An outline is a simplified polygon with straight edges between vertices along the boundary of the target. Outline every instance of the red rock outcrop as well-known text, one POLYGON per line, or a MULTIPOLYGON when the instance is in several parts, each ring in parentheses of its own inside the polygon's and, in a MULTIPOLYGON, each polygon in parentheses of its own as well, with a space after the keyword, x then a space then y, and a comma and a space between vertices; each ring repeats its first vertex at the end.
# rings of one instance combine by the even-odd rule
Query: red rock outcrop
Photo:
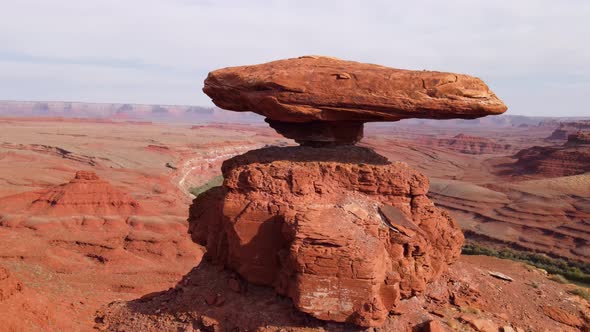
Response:
POLYGON ((291 122, 332 121, 395 121, 407 118, 432 118, 437 119, 460 118, 472 118, 503 113, 507 108, 480 79, 465 75, 440 72, 403 70, 321 56, 304 56, 297 58, 280 60, 258 65, 225 68, 211 72, 205 81, 204 92, 211 97, 216 105, 227 110, 255 112, 276 121, 291 122))
POLYGON ((564 122, 559 122, 555 120, 546 121, 539 123, 539 127, 558 127, 544 140, 551 141, 566 141, 569 135, 575 134, 579 132, 586 132, 590 130, 590 120, 584 120, 564 122))
POLYGON ((196 198, 191 208, 189 220, 193 240, 207 247, 206 257, 213 262, 230 268, 252 283, 271 286, 280 294, 290 297, 297 308, 319 319, 353 323, 362 326, 379 326, 400 301, 424 291, 427 284, 438 276, 458 257, 463 239, 461 231, 450 217, 435 207, 427 197, 428 178, 403 163, 390 163, 383 157, 366 148, 348 147, 314 148, 306 147, 257 149, 228 160, 223 164, 224 186, 212 189, 196 198))
POLYGON ((574 134, 568 135, 568 140, 566 144, 568 146, 590 146, 590 132, 579 132, 574 134))
POLYGON ((552 141, 562 141, 567 140, 568 135, 568 131, 560 128, 556 128, 549 136, 545 138, 545 140, 552 141))
POLYGON ((568 136, 568 140, 565 144, 557 146, 537 146, 522 150, 513 156, 518 160, 502 172, 507 174, 518 175, 524 175, 536 177, 557 177, 581 174, 586 172, 590 172, 590 134, 579 133, 568 136))
POLYGON ((301 142, 318 141, 309 137, 309 123, 318 126, 315 122, 327 122, 321 135, 316 131, 312 138, 321 137, 321 142, 353 144, 362 136, 362 123, 374 121, 396 121, 409 118, 449 119, 454 118, 470 119, 505 112, 507 108, 480 79, 465 75, 444 72, 403 70, 321 56, 305 56, 301 57, 275 61, 258 65, 224 68, 209 73, 203 91, 221 108, 234 111, 258 113, 271 120, 278 132, 284 135, 284 126, 279 122, 290 123, 287 136, 301 142), (331 135, 344 132, 337 124, 341 122, 359 122, 351 135, 331 135), (332 131, 331 126, 337 127, 332 131))
POLYGON ((57 186, 42 194, 31 203, 30 210, 36 214, 43 215, 74 215, 78 214, 95 215, 109 215, 126 216, 139 213, 141 210, 139 203, 126 194, 115 188, 106 181, 100 179, 94 172, 82 171, 78 171, 70 182, 57 186))

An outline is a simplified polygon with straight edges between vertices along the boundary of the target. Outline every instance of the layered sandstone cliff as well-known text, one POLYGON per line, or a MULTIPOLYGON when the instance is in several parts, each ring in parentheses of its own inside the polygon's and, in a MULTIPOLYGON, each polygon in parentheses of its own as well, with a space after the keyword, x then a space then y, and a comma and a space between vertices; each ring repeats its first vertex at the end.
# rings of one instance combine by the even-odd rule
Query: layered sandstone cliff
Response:
POLYGON ((257 149, 228 160, 223 165, 224 185, 199 196, 192 205, 189 220, 193 240, 207 247, 206 258, 236 271, 249 282, 274 287, 278 293, 290 297, 297 308, 319 319, 353 323, 364 326, 379 326, 399 301, 420 293, 458 257, 464 236, 454 221, 427 198, 428 178, 403 163, 392 163, 368 149, 357 147, 314 148, 306 147, 257 149))
POLYGON ((557 177, 575 175, 590 172, 590 134, 581 132, 567 136, 568 140, 563 145, 547 146, 537 146, 522 150, 515 154, 516 162, 505 172, 516 175, 522 175, 534 177, 557 177))
POLYGON ((475 155, 484 154, 507 154, 514 151, 515 148, 509 144, 505 144, 497 143, 493 140, 488 138, 463 134, 459 134, 449 138, 427 138, 419 139, 418 143, 426 145, 445 149, 465 154, 471 154, 475 155))

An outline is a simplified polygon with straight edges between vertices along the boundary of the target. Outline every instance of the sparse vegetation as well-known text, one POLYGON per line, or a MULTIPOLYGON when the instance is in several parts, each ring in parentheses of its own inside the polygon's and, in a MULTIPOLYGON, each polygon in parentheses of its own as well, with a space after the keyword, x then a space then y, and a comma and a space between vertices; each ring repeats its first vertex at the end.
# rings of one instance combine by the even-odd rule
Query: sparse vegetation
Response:
POLYGON ((567 279, 561 275, 557 274, 553 275, 552 275, 548 278, 551 280, 557 282, 561 284, 566 284, 570 282, 567 279))
POLYGON ((579 296, 580 297, 590 302, 590 293, 587 289, 581 288, 575 288, 577 289, 569 290, 568 293, 579 296))
POLYGON ((479 315, 481 312, 481 310, 477 308, 469 306, 463 306, 458 309, 463 313, 471 314, 475 315, 479 315))
MULTIPOLYGON (((490 256, 522 262, 545 270, 549 273, 555 275, 559 275, 568 280, 590 285, 590 264, 581 262, 569 261, 559 258, 553 258, 543 254, 521 251, 505 248, 498 250, 482 246, 475 243, 466 243, 463 248, 462 253, 466 255, 483 255, 490 256)), ((556 276, 552 278, 560 278, 556 276)))
POLYGON ((192 187, 188 190, 192 195, 197 196, 206 191, 214 187, 222 185, 224 179, 221 175, 213 178, 204 184, 200 186, 196 187, 192 187))
POLYGON ((539 283, 535 281, 533 281, 529 283, 526 284, 535 289, 537 289, 539 288, 539 283))

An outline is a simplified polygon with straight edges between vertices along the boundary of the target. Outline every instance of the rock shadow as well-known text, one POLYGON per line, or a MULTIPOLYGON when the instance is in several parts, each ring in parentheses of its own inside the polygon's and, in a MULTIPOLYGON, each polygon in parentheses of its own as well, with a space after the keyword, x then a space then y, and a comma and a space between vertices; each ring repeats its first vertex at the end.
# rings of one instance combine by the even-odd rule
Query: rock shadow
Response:
POLYGON ((96 317, 97 329, 116 330, 126 329, 148 331, 192 331, 196 330, 221 332, 228 331, 286 331, 302 328, 339 332, 359 332, 367 329, 347 324, 321 321, 299 311, 293 305, 290 299, 277 295, 272 288, 250 284, 242 280, 234 273, 203 260, 199 265, 191 270, 176 286, 165 291, 151 293, 133 301, 112 303, 98 312, 96 317))
POLYGON ((387 158, 377 153, 371 148, 349 145, 333 145, 329 146, 318 147, 302 146, 276 147, 268 147, 252 150, 224 161, 222 168, 224 175, 227 169, 230 169, 239 165, 244 165, 256 163, 260 163, 265 164, 277 161, 294 162, 333 162, 343 164, 387 165, 391 163, 387 158))

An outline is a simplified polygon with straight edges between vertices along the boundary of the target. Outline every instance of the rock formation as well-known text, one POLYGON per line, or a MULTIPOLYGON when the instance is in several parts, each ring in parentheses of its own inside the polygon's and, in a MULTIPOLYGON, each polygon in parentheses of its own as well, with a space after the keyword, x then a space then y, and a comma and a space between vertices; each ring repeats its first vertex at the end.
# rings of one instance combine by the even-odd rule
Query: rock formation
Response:
POLYGON ((582 120, 566 122, 557 122, 554 120, 540 123, 539 126, 558 126, 545 140, 550 141, 566 141, 569 135, 576 134, 579 132, 588 132, 590 129, 590 120, 582 120))
POLYGON ((590 132, 579 132, 574 134, 568 135, 568 140, 566 144, 568 146, 590 146, 590 132))
POLYGON ((297 308, 319 319, 353 323, 363 326, 379 326, 399 301, 424 291, 427 283, 433 280, 459 256, 463 235, 453 220, 435 207, 427 197, 428 178, 403 163, 392 163, 366 148, 344 146, 325 148, 299 147, 259 149, 227 160, 223 165, 224 185, 198 197, 191 208, 190 223, 193 240, 207 247, 206 257, 215 263, 224 265, 237 272, 249 282, 274 287, 278 293, 290 297, 297 308))
POLYGON ((267 64, 222 69, 208 74, 204 90, 218 106, 235 111, 251 111, 264 115, 268 124, 279 133, 300 143, 300 147, 273 147, 250 151, 225 161, 222 167, 225 183, 198 196, 191 207, 189 221, 192 240, 207 247, 206 257, 208 261, 234 271, 250 283, 274 287, 277 293, 291 298, 296 308, 321 320, 353 323, 360 326, 380 326, 402 300, 424 292, 427 284, 434 281, 459 255, 464 236, 454 221, 427 198, 428 178, 401 162, 391 162, 369 149, 351 146, 362 138, 363 123, 371 121, 395 121, 406 118, 473 118, 505 112, 506 107, 481 80, 464 75, 423 71, 409 71, 316 56, 276 61, 267 64))
POLYGON ((425 145, 438 147, 454 151, 465 154, 472 154, 476 155, 483 154, 493 154, 514 152, 514 148, 509 144, 499 144, 490 139, 482 137, 462 134, 459 134, 451 138, 440 138, 442 139, 432 138, 420 139, 418 142, 425 145))
POLYGON ((590 171, 590 134, 580 132, 568 136, 568 140, 563 145, 549 146, 536 146, 522 150, 515 154, 516 162, 502 172, 512 175, 522 175, 534 177, 557 177, 581 174, 590 171))
POLYGON ((32 202, 30 209, 42 215, 70 215, 74 214, 101 215, 112 215, 125 216, 136 214, 141 210, 138 202, 133 199, 126 194, 115 188, 106 181, 100 179, 94 172, 84 171, 78 171, 73 179, 67 183, 55 187, 42 194, 32 202))
POLYGON ((113 216, 128 217, 132 215, 145 215, 146 211, 140 204, 126 193, 116 188, 107 181, 100 179, 94 172, 86 171, 77 171, 73 179, 68 182, 42 190, 22 193, 0 198, 0 203, 3 207, 1 213, 6 214, 14 214, 32 216, 50 216, 54 217, 65 216, 113 216))
POLYGON ((305 142, 354 143, 362 137, 363 122, 376 121, 396 121, 408 118, 421 118, 444 119, 459 118, 470 119, 504 112, 507 108, 481 80, 470 76, 443 72, 403 70, 319 56, 305 56, 297 58, 277 61, 259 65, 225 68, 211 72, 205 81, 204 91, 219 108, 242 112, 250 111, 263 115, 278 132, 301 143, 305 142))
POLYGON ((567 130, 562 129, 560 128, 556 128, 549 136, 545 138, 545 140, 550 141, 562 141, 567 140, 568 134, 567 130))

